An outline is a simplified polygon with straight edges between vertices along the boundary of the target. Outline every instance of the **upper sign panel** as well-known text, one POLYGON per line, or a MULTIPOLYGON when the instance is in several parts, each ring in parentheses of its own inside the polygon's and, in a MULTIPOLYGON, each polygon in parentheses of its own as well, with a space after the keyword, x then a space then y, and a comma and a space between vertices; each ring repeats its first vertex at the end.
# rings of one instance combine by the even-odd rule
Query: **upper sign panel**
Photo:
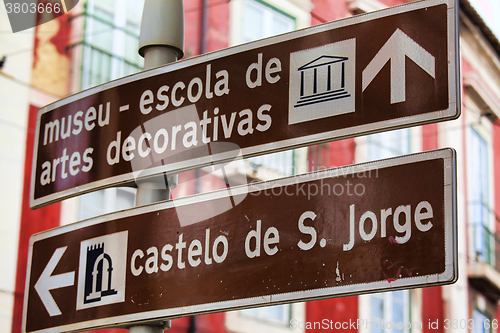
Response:
POLYGON ((286 149, 392 129, 456 118, 459 114, 457 79, 457 9, 453 0, 434 0, 415 3, 342 20, 197 57, 114 81, 69 97, 41 109, 38 116, 36 143, 32 178, 31 207, 39 207, 68 197, 113 185, 126 183, 162 172, 174 173, 204 165, 286 149))

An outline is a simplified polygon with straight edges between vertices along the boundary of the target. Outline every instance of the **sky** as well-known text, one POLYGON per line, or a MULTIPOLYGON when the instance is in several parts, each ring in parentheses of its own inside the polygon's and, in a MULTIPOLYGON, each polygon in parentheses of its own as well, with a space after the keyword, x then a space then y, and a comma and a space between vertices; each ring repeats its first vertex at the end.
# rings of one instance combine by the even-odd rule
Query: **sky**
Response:
POLYGON ((469 0, 472 5, 480 15, 491 30, 495 33, 496 37, 500 40, 500 0, 469 0))

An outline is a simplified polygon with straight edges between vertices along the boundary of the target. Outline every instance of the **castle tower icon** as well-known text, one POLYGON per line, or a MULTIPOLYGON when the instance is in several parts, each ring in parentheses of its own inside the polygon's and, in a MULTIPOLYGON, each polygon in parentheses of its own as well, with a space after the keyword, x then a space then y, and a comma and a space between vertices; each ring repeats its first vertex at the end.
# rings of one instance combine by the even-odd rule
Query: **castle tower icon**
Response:
POLYGON ((104 243, 93 245, 87 247, 87 257, 85 279, 85 292, 84 303, 99 302, 103 297, 117 294, 116 290, 112 289, 112 275, 113 269, 112 260, 110 256, 104 252, 104 243))
POLYGON ((125 302, 127 255, 128 230, 118 232, 84 240, 80 244, 80 252, 78 276, 77 306, 77 310, 103 306, 110 304, 125 302))

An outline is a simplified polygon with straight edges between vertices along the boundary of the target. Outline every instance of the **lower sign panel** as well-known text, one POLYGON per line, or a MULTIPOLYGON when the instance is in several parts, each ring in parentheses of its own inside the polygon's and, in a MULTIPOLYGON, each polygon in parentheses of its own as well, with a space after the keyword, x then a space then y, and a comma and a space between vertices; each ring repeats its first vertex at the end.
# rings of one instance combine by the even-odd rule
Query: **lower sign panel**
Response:
POLYGON ((454 283, 457 277, 455 152, 445 149, 254 184, 134 209, 69 225, 33 236, 30 251, 30 260, 25 305, 25 332, 44 332, 56 328, 61 331, 74 331, 113 326, 124 326, 130 323, 234 309, 373 292, 454 283), (200 221, 204 213, 212 217, 200 221))

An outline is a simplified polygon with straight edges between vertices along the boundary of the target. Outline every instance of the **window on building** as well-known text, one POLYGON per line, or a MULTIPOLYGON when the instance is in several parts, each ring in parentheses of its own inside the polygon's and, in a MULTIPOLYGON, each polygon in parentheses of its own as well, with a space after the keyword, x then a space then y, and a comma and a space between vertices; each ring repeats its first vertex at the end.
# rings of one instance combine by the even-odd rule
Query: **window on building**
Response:
POLYGON ((494 258, 492 258, 493 254, 489 247, 495 244, 488 244, 492 234, 489 230, 489 214, 488 209, 489 205, 488 170, 488 150, 486 141, 482 138, 476 130, 471 127, 468 131, 467 147, 468 161, 467 169, 468 177, 467 187, 468 193, 468 209, 472 241, 472 254, 474 259, 487 263, 491 263, 494 258))
POLYGON ((112 188, 90 193, 80 196, 79 215, 80 220, 86 219, 113 212, 122 210, 134 207, 135 203, 136 190, 132 188, 121 187, 119 188, 112 188))
MULTIPOLYGON (((291 31, 295 29, 295 19, 283 12, 261 1, 253 0, 245 0, 243 10, 242 42, 249 42, 260 39, 291 31)), ((294 174, 294 155, 292 150, 260 156, 248 159, 250 163, 257 167, 261 166, 278 172, 286 176, 294 174)))
MULTIPOLYGON (((74 68, 80 69, 75 75, 76 82, 75 89, 81 90, 107 82, 114 79, 141 71, 143 66, 143 59, 138 53, 139 36, 144 0, 128 0, 124 1, 112 0, 88 0, 84 6, 85 10, 78 24, 82 25, 82 41, 73 46, 74 68)), ((79 219, 85 219, 108 213, 133 207, 135 203, 135 189, 122 187, 124 188, 114 188, 93 192, 80 197, 79 214, 79 219)))
POLYGON ((368 161, 372 161, 387 158, 393 157, 410 153, 410 129, 401 129, 393 131, 384 132, 367 136, 367 142, 366 157, 368 161))
POLYGON ((230 311, 226 313, 225 320, 226 327, 228 331, 236 333, 252 333, 256 332, 265 333, 305 333, 305 326, 298 323, 304 324, 306 322, 305 307, 305 303, 301 302, 297 303, 289 304, 235 311, 230 311), (295 322, 295 328, 293 325, 295 322))
POLYGON ((486 315, 477 309, 474 309, 473 314, 473 325, 474 323, 473 333, 490 333, 492 324, 491 323, 491 319, 486 315))
POLYGON ((73 53, 79 64, 75 64, 75 68, 80 68, 78 89, 82 90, 121 77, 141 71, 143 66, 143 59, 138 53, 138 41, 144 0, 130 0, 126 1, 110 0, 88 0, 85 5, 84 17, 82 36, 82 41, 73 46, 73 53))
POLYGON ((283 12, 260 1, 254 0, 245 0, 244 5, 243 28, 242 42, 248 42, 280 34, 291 31, 295 28, 295 19, 283 12))
MULTIPOLYGON (((244 0, 243 12, 242 33, 241 41, 245 43, 295 30, 295 19, 283 12, 269 5, 262 1, 252 0, 244 0)), ((249 162, 256 167, 264 167, 287 176, 295 174, 294 167, 294 154, 293 150, 264 155, 248 159, 249 162)), ((290 304, 244 310, 240 312, 242 316, 260 320, 273 324, 288 325, 290 318, 290 304)))
POLYGON ((370 320, 364 325, 365 331, 372 333, 410 333, 409 328, 404 324, 410 322, 409 314, 410 294, 409 290, 402 290, 391 292, 379 293, 368 296, 369 300, 370 314, 370 320))
MULTIPOLYGON (((410 322, 409 318, 410 310, 410 292, 407 290, 372 294, 363 298, 369 310, 370 319, 369 324, 365 326, 363 332, 376 333, 409 333, 409 329, 404 324, 410 322)), ((410 129, 402 129, 393 131, 385 132, 366 136, 366 160, 371 161, 398 156, 410 153, 410 129)))
POLYGON ((286 326, 289 325, 291 311, 290 304, 280 305, 260 308, 256 308, 239 311, 242 316, 260 320, 273 324, 286 326))
POLYGON ((262 155, 248 159, 254 167, 265 167, 280 173, 285 176, 289 176, 295 174, 294 165, 294 151, 292 150, 285 151, 271 154, 262 155))

